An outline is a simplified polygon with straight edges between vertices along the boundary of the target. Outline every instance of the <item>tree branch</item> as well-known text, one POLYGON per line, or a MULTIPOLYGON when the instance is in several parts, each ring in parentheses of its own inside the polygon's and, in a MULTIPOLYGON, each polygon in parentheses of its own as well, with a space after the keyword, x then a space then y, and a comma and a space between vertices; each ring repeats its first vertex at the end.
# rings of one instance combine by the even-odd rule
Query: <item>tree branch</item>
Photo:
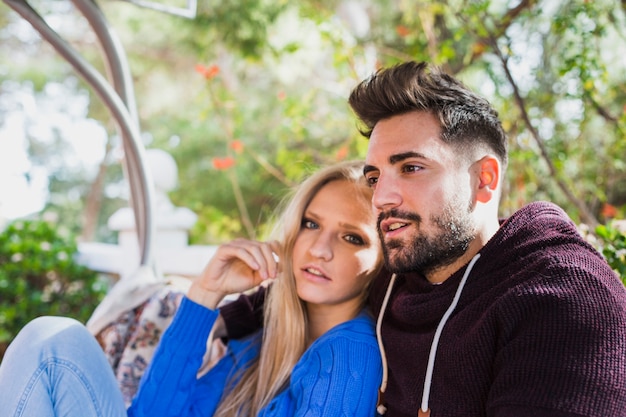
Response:
MULTIPOLYGON (((478 39, 478 43, 490 44, 493 39, 497 39, 505 35, 506 31, 515 20, 523 11, 528 10, 535 6, 538 0, 522 0, 517 6, 507 11, 500 20, 500 22, 495 25, 495 30, 487 37, 481 37, 478 39)), ((486 52, 486 48, 475 48, 472 53, 470 60, 470 64, 482 56, 486 52)))
POLYGON ((584 201, 576 197, 565 182, 559 178, 558 172, 551 159, 548 151, 543 140, 531 122, 530 118, 526 110, 526 104, 512 75, 508 66, 508 58, 502 52, 498 45, 496 37, 491 37, 489 41, 495 54, 499 59, 505 72, 507 79, 512 87, 515 101, 525 124, 539 148, 541 157, 547 165, 550 173, 552 177, 556 182, 558 186, 568 199, 571 202, 579 209, 582 221, 589 225, 593 231, 599 223, 598 221, 584 201))
POLYGON ((610 112, 594 99, 591 97, 586 98, 588 99, 593 107, 598 113, 600 116, 604 118, 607 122, 611 122, 612 123, 617 124, 618 120, 618 118, 610 114, 610 112))

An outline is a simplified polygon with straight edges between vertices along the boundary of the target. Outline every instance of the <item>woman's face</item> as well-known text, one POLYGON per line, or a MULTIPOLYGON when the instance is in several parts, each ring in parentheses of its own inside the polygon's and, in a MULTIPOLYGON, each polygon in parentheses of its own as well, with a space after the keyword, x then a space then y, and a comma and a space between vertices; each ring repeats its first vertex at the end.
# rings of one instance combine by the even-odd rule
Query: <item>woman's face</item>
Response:
POLYGON ((354 193, 361 193, 347 180, 335 180, 322 187, 312 200, 304 213, 300 230, 293 249, 293 266, 298 295, 301 299, 309 304, 339 307, 348 307, 360 305, 363 291, 373 277, 381 260, 380 245, 375 226, 375 218, 368 199, 354 193))

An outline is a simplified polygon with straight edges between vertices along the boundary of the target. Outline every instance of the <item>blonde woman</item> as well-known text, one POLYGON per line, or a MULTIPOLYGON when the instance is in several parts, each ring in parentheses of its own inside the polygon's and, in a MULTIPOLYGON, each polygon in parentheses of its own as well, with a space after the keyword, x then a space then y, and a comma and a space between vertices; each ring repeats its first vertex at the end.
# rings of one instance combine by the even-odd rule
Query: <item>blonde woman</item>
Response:
MULTIPOLYGON (((206 416, 374 416, 378 384, 382 371, 372 318, 364 307, 370 283, 381 267, 382 257, 370 203, 371 191, 364 181, 361 162, 349 162, 322 169, 299 186, 276 222, 276 227, 270 243, 239 239, 221 246, 200 277, 194 281, 174 320, 164 335, 132 405, 126 412, 110 370, 94 368, 103 364, 97 352, 81 353, 87 343, 78 337, 66 335, 75 351, 60 360, 57 347, 59 337, 40 343, 32 340, 39 332, 28 327, 6 361, 19 364, 0 368, 0 409, 18 411, 15 415, 28 416, 206 416), (198 377, 209 334, 219 315, 216 308, 225 295, 254 288, 267 280, 273 280, 264 311, 264 330, 241 340, 230 340, 225 356, 205 374, 198 377), (55 344, 55 355, 48 355, 36 347, 42 343, 55 344), (24 378, 29 363, 38 368, 24 378), (39 351, 37 360, 27 352, 39 351)), ((84 334, 82 326, 57 318, 35 320, 33 326, 45 327, 44 335, 55 325, 68 334, 84 334)))

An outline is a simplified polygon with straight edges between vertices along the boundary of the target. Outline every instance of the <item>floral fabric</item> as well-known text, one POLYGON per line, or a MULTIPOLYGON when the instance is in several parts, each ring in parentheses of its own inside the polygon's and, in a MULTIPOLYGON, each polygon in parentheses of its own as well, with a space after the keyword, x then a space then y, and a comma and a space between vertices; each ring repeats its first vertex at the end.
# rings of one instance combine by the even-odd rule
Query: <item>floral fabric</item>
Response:
POLYGON ((140 380, 152 358, 156 347, 164 331, 168 327, 177 311, 186 290, 172 285, 164 287, 139 306, 124 313, 98 333, 96 337, 114 371, 127 407, 129 406, 138 389, 140 380))

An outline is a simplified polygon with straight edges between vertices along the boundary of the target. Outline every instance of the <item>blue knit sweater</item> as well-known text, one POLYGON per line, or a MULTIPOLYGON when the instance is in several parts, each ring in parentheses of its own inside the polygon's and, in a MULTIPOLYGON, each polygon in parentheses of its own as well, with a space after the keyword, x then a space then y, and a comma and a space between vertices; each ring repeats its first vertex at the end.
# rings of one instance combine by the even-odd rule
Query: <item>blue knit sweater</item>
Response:
MULTIPOLYGON (((207 339, 218 313, 195 303, 185 297, 173 322, 164 334, 148 370, 142 380, 138 393, 128 411, 129 417, 188 416, 209 416, 213 415, 232 375, 239 375, 259 353, 261 336, 260 332, 241 340, 230 340, 226 354, 209 372, 198 379, 196 376, 205 352, 207 339)), ((373 320, 365 313, 361 313, 358 317, 335 327, 314 342, 303 355, 294 368, 289 385, 262 410, 261 416, 374 416, 378 384, 381 377, 381 362, 374 333, 373 320)))

